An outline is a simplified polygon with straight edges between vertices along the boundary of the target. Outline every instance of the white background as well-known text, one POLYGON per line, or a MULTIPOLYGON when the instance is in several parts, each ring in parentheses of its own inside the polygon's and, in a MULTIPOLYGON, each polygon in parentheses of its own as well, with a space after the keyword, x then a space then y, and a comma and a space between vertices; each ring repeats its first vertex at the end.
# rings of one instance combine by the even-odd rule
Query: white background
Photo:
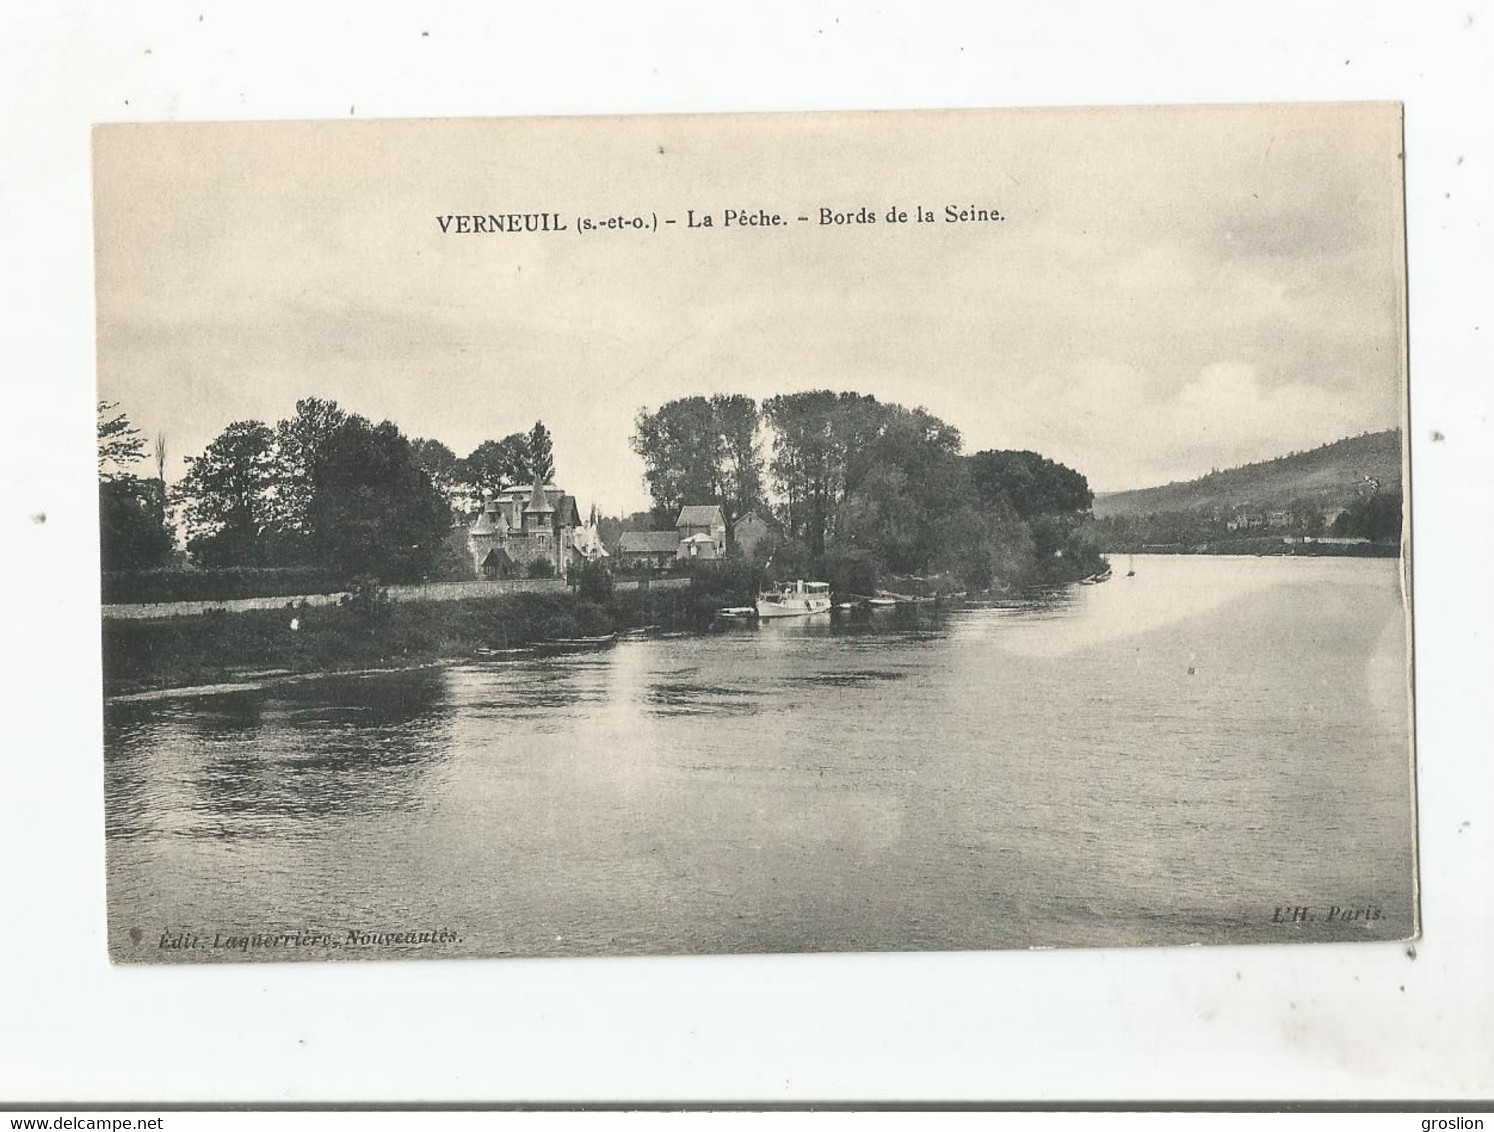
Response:
POLYGON ((1494 1093, 1494 901, 1490 758, 1490 533, 1491 119, 1494 101, 1494 13, 1488 3, 1273 3, 1215 8, 1154 2, 1008 6, 984 13, 926 3, 745 5, 712 15, 692 4, 545 6, 260 3, 230 12, 200 3, 8 4, 0 14, 0 372, 6 399, 0 474, 4 734, 0 769, 0 1100, 907 1099, 1487 1097, 1494 1093), (100 121, 892 108, 1348 99, 1406 102, 1421 815, 1425 936, 1412 959, 1400 945, 925 955, 112 968, 105 957, 93 421, 89 124, 100 121))

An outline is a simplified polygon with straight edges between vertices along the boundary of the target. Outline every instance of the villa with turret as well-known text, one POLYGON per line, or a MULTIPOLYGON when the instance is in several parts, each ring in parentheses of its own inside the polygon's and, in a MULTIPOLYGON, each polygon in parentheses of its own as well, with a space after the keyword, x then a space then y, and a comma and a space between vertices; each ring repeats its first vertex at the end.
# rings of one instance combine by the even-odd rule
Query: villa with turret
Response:
POLYGON ((531 575, 537 562, 546 562, 555 577, 566 578, 575 564, 598 555, 601 545, 595 531, 595 516, 583 526, 575 498, 553 484, 535 484, 509 488, 488 499, 468 532, 468 541, 476 574, 489 578, 521 577, 531 575))

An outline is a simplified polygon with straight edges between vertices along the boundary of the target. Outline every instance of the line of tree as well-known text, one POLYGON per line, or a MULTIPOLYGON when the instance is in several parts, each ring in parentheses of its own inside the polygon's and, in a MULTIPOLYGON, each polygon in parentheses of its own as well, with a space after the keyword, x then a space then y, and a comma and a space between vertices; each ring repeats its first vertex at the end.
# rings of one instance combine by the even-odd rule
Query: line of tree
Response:
POLYGON ((167 493, 164 474, 164 447, 158 442, 156 480, 141 480, 128 469, 144 458, 144 440, 115 403, 100 402, 98 432, 103 560, 106 571, 138 570, 167 564, 175 549, 168 509, 178 508, 192 562, 203 568, 315 566, 350 576, 367 575, 387 581, 410 581, 430 576, 448 552, 452 525, 486 497, 533 480, 548 482, 554 475, 553 443, 541 421, 528 431, 483 443, 460 460, 439 440, 406 437, 392 421, 375 424, 327 399, 309 398, 297 402, 293 416, 271 425, 255 419, 231 422, 197 456, 188 458, 186 475, 167 493))
POLYGON ((776 558, 783 569, 830 572, 833 564, 857 558, 870 570, 894 574, 952 573, 975 585, 1073 575, 1098 561, 1088 533, 1092 495, 1082 474, 1031 452, 982 452, 965 457, 959 430, 920 407, 911 409, 864 394, 815 390, 771 397, 760 405, 741 395, 684 398, 638 414, 632 445, 644 462, 655 528, 670 528, 682 504, 720 503, 730 522, 754 507, 772 514, 783 532, 776 558), (769 507, 765 490, 771 486, 779 502, 769 507))
POLYGON ((1218 505, 1106 516, 1096 521, 1096 537, 1107 550, 1134 552, 1154 547, 1187 548, 1219 546, 1254 538, 1359 538, 1388 545, 1400 543, 1403 501, 1400 489, 1374 486, 1332 490, 1320 498, 1295 500, 1269 508, 1254 504, 1218 505))

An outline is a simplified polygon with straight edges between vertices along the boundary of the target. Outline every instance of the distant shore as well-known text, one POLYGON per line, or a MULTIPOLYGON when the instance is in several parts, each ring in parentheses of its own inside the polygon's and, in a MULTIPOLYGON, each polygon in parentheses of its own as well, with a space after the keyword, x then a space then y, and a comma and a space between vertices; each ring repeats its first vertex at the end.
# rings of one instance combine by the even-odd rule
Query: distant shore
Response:
POLYGON ((1112 545, 1106 547, 1104 552, 1109 555, 1128 554, 1185 554, 1190 555, 1312 557, 1352 557, 1397 558, 1401 552, 1401 543, 1371 542, 1288 542, 1279 537, 1258 537, 1245 539, 1220 540, 1197 545, 1177 544, 1112 545))

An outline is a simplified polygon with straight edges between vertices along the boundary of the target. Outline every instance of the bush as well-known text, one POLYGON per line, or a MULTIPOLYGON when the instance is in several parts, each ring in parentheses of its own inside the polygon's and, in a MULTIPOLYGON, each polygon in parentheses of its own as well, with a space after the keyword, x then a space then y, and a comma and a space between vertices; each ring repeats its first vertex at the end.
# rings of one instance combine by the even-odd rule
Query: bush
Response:
POLYGON ((577 573, 578 580, 577 587, 579 596, 583 601, 604 603, 609 600, 613 592, 614 584, 611 569, 604 560, 598 559, 585 562, 577 573))
POLYGON ((548 558, 536 558, 528 563, 525 573, 529 579, 542 579, 554 577, 555 573, 554 565, 548 558))
POLYGON ((386 617, 391 604, 386 589, 381 586, 377 579, 361 575, 349 584, 349 591, 341 597, 338 603, 340 607, 345 608, 367 619, 376 619, 386 617))
POLYGON ((335 572, 313 567, 233 567, 211 570, 156 569, 152 570, 105 572, 102 576, 102 601, 107 604, 155 603, 185 601, 216 601, 255 597, 289 597, 336 592, 344 588, 344 578, 335 572))

